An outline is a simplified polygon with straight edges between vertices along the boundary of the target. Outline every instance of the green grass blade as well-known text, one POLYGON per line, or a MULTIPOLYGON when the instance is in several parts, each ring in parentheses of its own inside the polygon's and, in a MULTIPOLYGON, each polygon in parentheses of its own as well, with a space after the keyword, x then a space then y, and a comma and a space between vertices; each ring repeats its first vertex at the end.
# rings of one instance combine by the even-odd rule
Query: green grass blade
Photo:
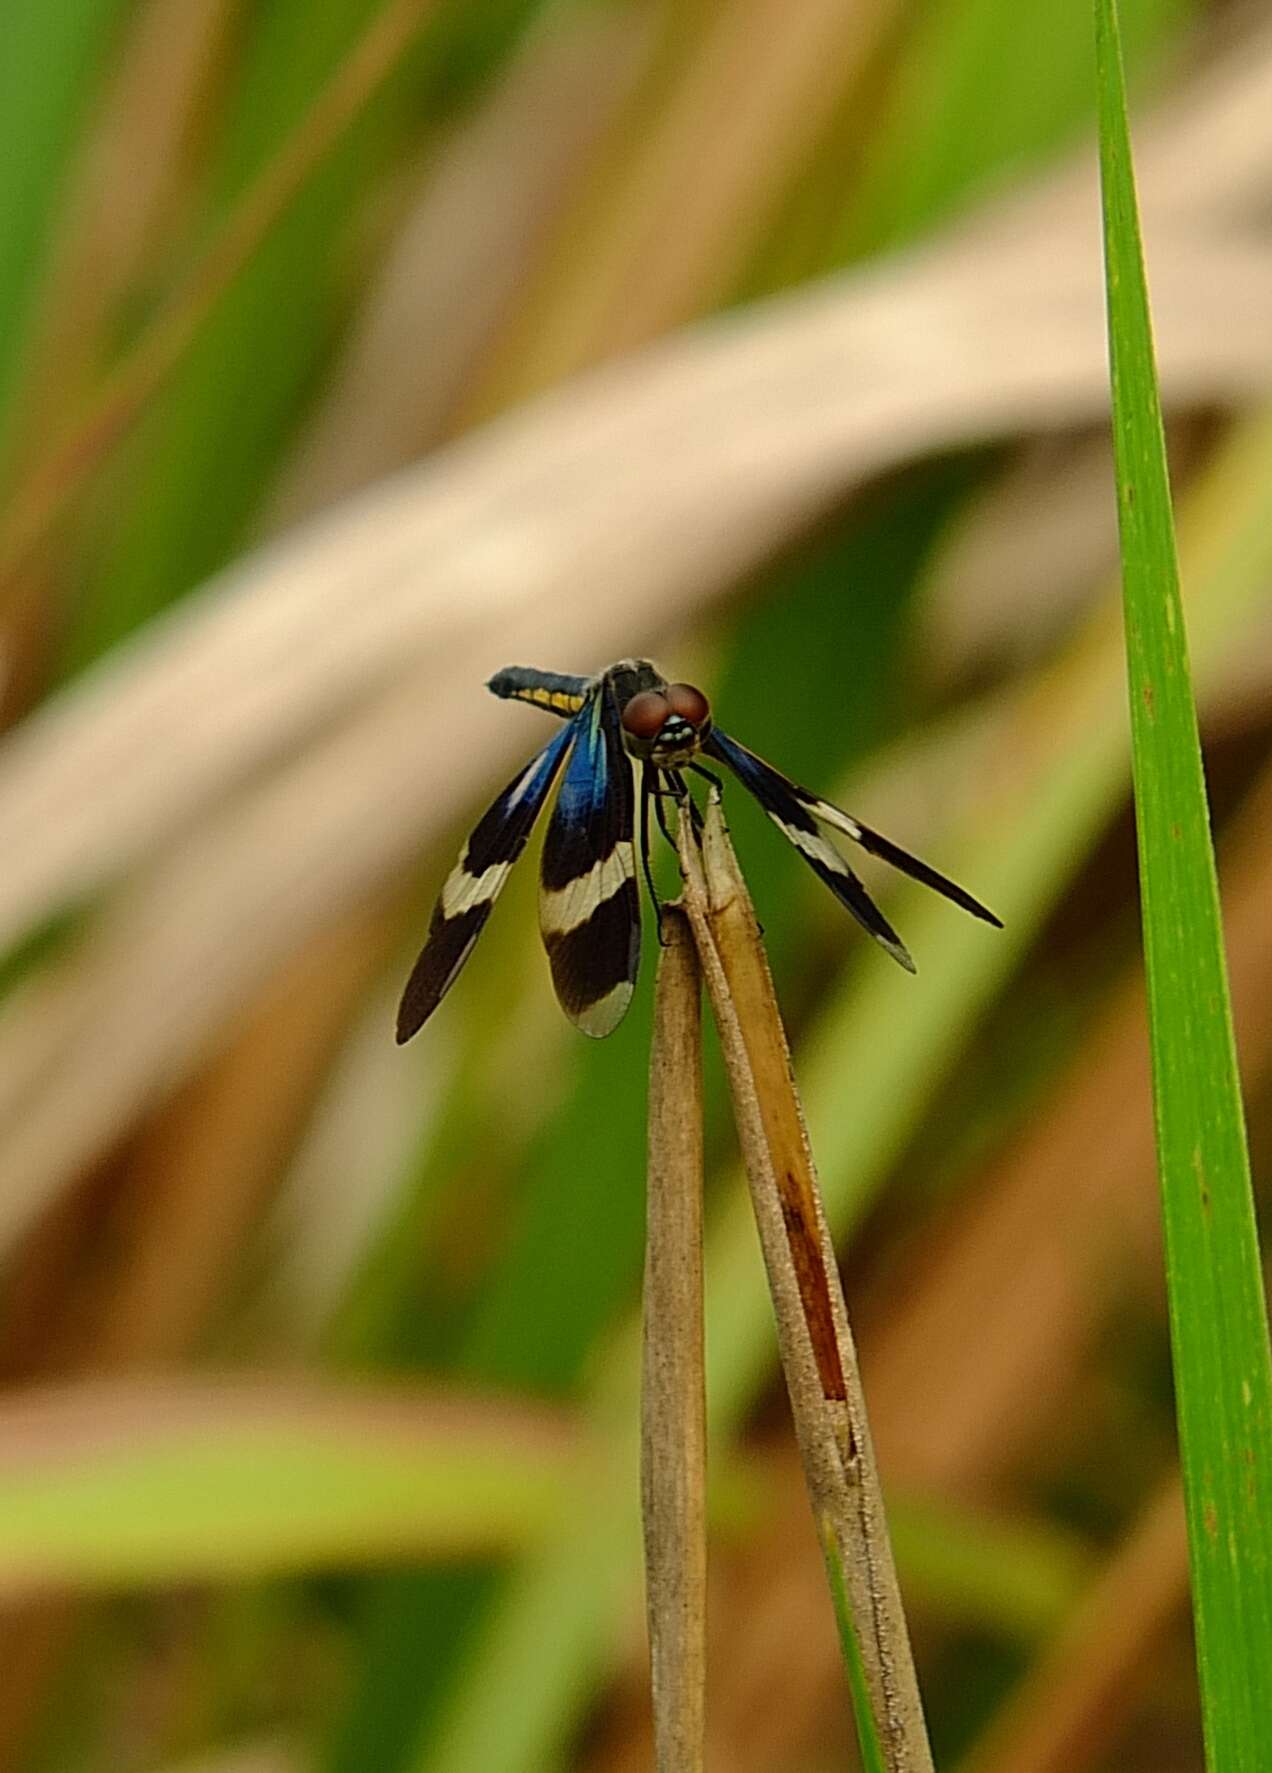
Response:
POLYGON ((440 1402, 435 1397, 328 1387, 158 1382, 150 1385, 73 1385, 9 1403, 0 1412, 0 1596, 12 1598, 53 1586, 85 1589, 226 1580, 307 1569, 377 1563, 407 1554, 423 1559, 495 1558, 528 1549, 555 1519, 573 1469, 574 1442, 535 1411, 440 1402))
POLYGON ((822 1543, 841 1649, 853 1702, 863 1773, 886 1773, 886 1765, 873 1714, 861 1650, 855 1632, 847 1594, 845 1577, 834 1535, 828 1528, 823 1528, 822 1543))
POLYGON ((6 6, 0 25, 0 439, 8 440, 11 415, 8 409, 17 385, 64 180, 78 142, 84 108, 100 75, 103 57, 125 7, 122 0, 62 0, 56 5, 6 6))
POLYGON ((1202 1709, 1210 1767, 1227 1771, 1265 1766, 1272 1686, 1272 1371, 1205 789, 1182 612, 1164 444, 1129 142, 1115 0, 1096 0, 1100 143, 1114 429, 1136 808, 1154 1095, 1179 1433, 1185 1481, 1202 1709))

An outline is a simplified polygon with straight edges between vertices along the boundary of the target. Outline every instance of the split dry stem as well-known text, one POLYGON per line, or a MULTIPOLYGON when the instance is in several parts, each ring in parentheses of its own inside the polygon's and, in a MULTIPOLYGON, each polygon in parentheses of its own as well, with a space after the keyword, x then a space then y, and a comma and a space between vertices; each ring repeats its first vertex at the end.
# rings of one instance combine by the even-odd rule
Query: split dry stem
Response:
POLYGON ((848 1613, 860 1656, 875 1734, 887 1773, 931 1773, 933 1764, 896 1576, 854 1347, 784 1033, 755 915, 716 798, 712 796, 700 840, 683 817, 678 838, 685 906, 717 1025, 776 1318, 780 1353, 813 1513, 828 1556, 841 1566, 848 1613))

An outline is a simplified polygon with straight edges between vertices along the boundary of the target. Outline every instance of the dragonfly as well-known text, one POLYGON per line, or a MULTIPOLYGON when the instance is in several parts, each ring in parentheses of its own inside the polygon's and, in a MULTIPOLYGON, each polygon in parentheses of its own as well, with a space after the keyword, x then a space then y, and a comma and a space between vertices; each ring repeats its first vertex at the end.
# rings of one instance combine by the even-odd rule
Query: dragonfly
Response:
POLYGON ((826 827, 997 928, 1002 922, 966 890, 855 818, 795 783, 714 724, 707 696, 688 682, 668 682, 648 659, 623 659, 592 678, 511 666, 497 672, 486 685, 498 697, 528 703, 561 718, 565 724, 501 792, 474 829, 441 890, 424 944, 403 992, 396 1025, 399 1044, 413 1037, 437 1008, 465 964, 559 777, 560 785, 541 856, 540 925, 556 995, 567 1016, 585 1034, 599 1038, 610 1034, 623 1018, 633 995, 640 955, 640 897, 636 880, 637 840, 642 870, 656 911, 659 905, 650 855, 650 808, 664 836, 675 846, 665 818, 668 800, 696 815, 687 777, 705 777, 717 792, 723 785, 702 759, 722 765, 738 779, 849 913, 905 970, 917 970, 906 947, 826 832, 826 827), (639 822, 636 817, 636 772, 639 776, 639 822))

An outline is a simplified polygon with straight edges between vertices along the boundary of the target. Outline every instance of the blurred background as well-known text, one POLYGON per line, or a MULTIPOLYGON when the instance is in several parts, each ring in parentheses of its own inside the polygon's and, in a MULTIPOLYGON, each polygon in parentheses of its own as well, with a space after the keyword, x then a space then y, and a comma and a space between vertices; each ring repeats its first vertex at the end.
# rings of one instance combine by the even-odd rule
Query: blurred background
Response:
MULTIPOLYGON (((938 1765, 970 1773, 1201 1768, 1152 1155, 1115 561, 1087 8, 968 0, 69 0, 7 9, 0 32, 0 1332, 0 1768, 47 1773, 631 1773, 650 1765, 637 1515, 636 1384, 651 945, 632 1014, 605 1044, 580 1039, 552 1001, 527 856, 444 1011, 403 1051, 391 1038, 395 999, 466 828, 545 734, 543 718, 486 696, 483 679, 509 662, 582 673, 637 652, 704 686, 729 731, 969 886, 1006 920, 1001 936, 876 870, 868 877, 919 962, 912 980, 871 947, 739 792, 729 814, 769 943, 853 1311, 938 1765)), ((1266 8, 1196 0, 1123 0, 1146 235, 1257 1177, 1272 1143, 1272 424, 1272 26, 1266 8)), ((735 1773, 818 1773, 857 1764, 832 1617, 775 1365, 772 1327, 715 1053, 709 1054, 708 1345, 712 1456, 710 1767, 735 1773)))

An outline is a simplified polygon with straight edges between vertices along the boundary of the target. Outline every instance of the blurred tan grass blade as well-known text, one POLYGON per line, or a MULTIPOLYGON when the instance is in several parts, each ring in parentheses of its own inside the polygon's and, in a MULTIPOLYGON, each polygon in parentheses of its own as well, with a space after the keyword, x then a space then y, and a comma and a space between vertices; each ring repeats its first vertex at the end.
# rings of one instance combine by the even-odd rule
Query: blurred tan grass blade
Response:
POLYGON ((1133 1714, 1136 1687, 1149 1674, 1148 1663, 1164 1633, 1186 1607, 1188 1595, 1188 1554, 1182 1486, 1175 1469, 1154 1490, 1128 1533, 1054 1642, 1037 1662, 961 1767, 961 1773, 1067 1773, 1073 1768, 1101 1765, 1116 1749, 1133 1714))
POLYGON ((667 64, 658 65, 620 128, 625 148, 612 175, 598 177, 562 228, 556 256, 545 268, 542 289, 532 291, 463 415, 470 420, 493 412, 609 356, 634 349, 730 295, 818 135, 853 84, 896 10, 895 0, 877 0, 869 7, 845 7, 840 0, 736 0, 711 16, 663 89, 667 64))
MULTIPOLYGON (((221 1023, 306 937, 437 834, 518 743, 473 686, 516 653, 588 664, 618 655, 681 623, 858 478, 921 449, 1026 427, 1056 427, 1100 411, 1105 378, 1098 281, 1081 252, 1045 260, 1017 235, 877 268, 686 336, 507 418, 225 574, 205 599, 161 624, 26 723, 0 752, 0 942, 9 940, 177 830, 189 833, 52 972, 33 980, 0 1011, 0 1165, 7 1177, 0 1242, 11 1241, 93 1150, 116 1137, 210 1045, 221 1023), (283 770, 201 825, 197 815, 279 751, 300 748, 283 770), (422 760, 445 754, 446 770, 429 771, 422 760)), ((1272 373, 1272 347, 1258 317, 1272 302, 1272 254, 1194 246, 1163 285, 1161 341, 1178 398, 1241 399, 1272 373), (1217 295, 1234 305, 1212 324, 1217 295)))
POLYGON ((712 794, 699 850, 690 819, 681 814, 679 841, 684 897, 717 1027, 777 1322, 779 1348, 808 1490, 820 1534, 843 1575, 846 1607, 859 1653, 872 1717, 857 1721, 864 1740, 871 1723, 889 1773, 931 1773, 932 1759, 893 1561, 853 1342, 783 1030, 752 906, 727 834, 718 799, 712 794))
POLYGON ((401 983, 392 973, 369 991, 364 989, 293 1153, 279 1182, 277 1196, 259 1231, 258 1256, 250 1265, 255 1280, 243 1310, 251 1322, 268 1324, 271 1344, 296 1357, 316 1349, 345 1309, 364 1265, 400 1209, 403 1180, 418 1161, 421 1126, 431 1126, 453 1096, 458 1048, 423 1052, 416 1062, 403 1066, 396 1045, 385 1042, 384 1031, 392 1026, 401 983), (347 1185, 352 1174, 360 1177, 357 1189, 347 1185))
MULTIPOLYGON (((1099 412, 1103 363, 1098 279, 1075 242, 990 239, 872 268, 689 334, 535 403, 230 569, 196 599, 31 718, 0 752, 0 945, 111 875, 253 769, 380 692, 416 660, 431 659, 438 675, 477 650, 476 671, 505 662, 490 639, 495 623, 518 620, 584 664, 616 655, 688 617, 859 480, 925 450, 1087 421, 1099 412)), ((1174 400, 1241 403, 1272 381, 1272 347, 1260 318, 1272 305, 1272 248, 1182 240, 1159 299, 1163 366, 1174 400)), ((366 795, 421 840, 449 814, 421 782, 403 804, 389 806, 372 767, 366 795)), ((488 718, 478 698, 467 735, 475 737, 488 718)))
MULTIPOLYGON (((1108 493, 1113 464, 1107 438, 1043 439, 1023 449, 945 530, 923 588, 920 645, 925 683, 936 702, 947 701, 957 686, 984 682, 1040 663, 1067 628, 1103 595, 1117 559, 1116 512, 1108 493)), ((1226 663, 1222 682, 1212 686, 1205 713, 1211 742, 1260 726, 1272 689, 1272 607, 1252 620, 1239 655, 1226 663)), ((1207 430, 1184 422, 1171 436, 1172 471, 1183 486, 1204 467, 1211 440, 1207 430)))
POLYGON ((547 9, 472 117, 463 120, 450 140, 430 156, 316 411, 308 423, 271 499, 268 523, 280 528, 404 465, 441 436, 491 336, 517 302, 564 202, 589 171, 598 142, 648 54, 651 18, 625 7, 547 9))
MULTIPOLYGON (((369 809, 364 784, 385 755, 396 759, 403 787, 419 775, 418 746, 444 745, 445 724, 471 694, 463 683, 430 701, 430 718, 420 739, 421 684, 413 682, 381 710, 381 720, 342 730, 279 779, 273 778, 163 858, 97 920, 88 936, 51 969, 24 982, 0 1012, 0 1139, 14 1161, 0 1199, 0 1246, 19 1234, 46 1202, 55 1178, 71 1176, 99 1143, 115 1139, 136 1109, 172 1086, 209 1049, 220 1026, 297 946, 296 937, 322 927, 358 895, 332 897, 323 883, 323 856, 330 837, 314 814, 339 807, 358 824, 369 809), (276 865, 268 888, 260 875, 261 858, 272 851, 276 865), (57 1102, 68 1087, 79 1096, 69 1120, 57 1102)), ((457 756, 451 765, 460 795, 478 786, 482 765, 457 756)), ((407 848, 395 845, 372 865, 378 875, 406 858, 407 848)), ((387 837, 394 827, 376 820, 387 837)))
MULTIPOLYGON (((405 861, 504 763, 486 701, 472 687, 506 652, 583 661, 612 657, 681 618, 827 497, 849 467, 909 447, 921 418, 930 443, 950 422, 1039 420, 1041 399, 1053 423, 1101 397, 1104 367, 1098 336, 1077 314, 1056 325, 1040 389, 1032 355, 1002 348, 1010 317, 970 364, 944 370, 945 347, 981 338, 986 295, 965 285, 965 265, 902 297, 887 279, 831 288, 660 352, 637 387, 631 370, 611 372, 446 454, 232 574, 223 595, 157 629, 14 735, 0 760, 0 830, 9 864, 0 880, 0 928, 11 938, 76 884, 124 860, 260 757, 361 692, 364 710, 190 836, 126 895, 57 969, 30 981, 0 1012, 0 1155, 10 1185, 0 1198, 0 1245, 13 1239, 101 1141, 115 1138, 208 1047, 223 1019, 314 929, 405 861), (945 327, 920 386, 903 336, 871 359, 892 397, 862 403, 842 360, 847 338, 880 340, 946 296, 945 327), (432 637, 427 669, 401 679, 401 661, 432 637), (627 453, 588 442, 600 413, 627 453), (430 560, 433 595, 420 593, 417 562, 430 560), (681 352, 694 372, 687 393, 675 370, 681 352), (497 655, 489 638, 495 614, 504 617, 497 655), (421 760, 445 754, 447 769, 430 773, 421 760)), ((1003 299, 1024 298, 1009 279, 1003 299)))
MULTIPOLYGON (((1252 236, 1266 231, 1266 189, 1272 173, 1272 134, 1265 125, 1272 102, 1272 27, 1251 10, 1228 36, 1226 47, 1174 88, 1137 129, 1138 181, 1146 231, 1155 259, 1179 225, 1252 236)), ((1084 214, 1094 244, 1093 186, 1097 178, 1095 142, 1033 187, 1007 193, 990 214, 1028 234, 1039 228, 1065 235, 1084 214)))
POLYGON ((702 1773, 705 1751, 706 1605, 706 1432, 703 1333, 703 1105, 699 969, 693 939, 682 909, 667 905, 662 913, 650 1067, 643 1327, 641 1484, 656 1767, 659 1773, 702 1773))
MULTIPOLYGON (((1027 1458, 1067 1406, 1119 1272, 1148 1272, 1160 1247, 1144 1017, 1143 969, 1137 965, 1120 978, 1083 1030, 1080 1049, 976 1192, 952 1216, 939 1247, 921 1272, 902 1277, 899 1298, 864 1351, 877 1436, 900 1483, 970 1495, 997 1485, 1018 1460, 1027 1458), (1091 1127, 1102 1129, 1093 1147, 1091 1127)), ((1266 913, 1272 889, 1272 773, 1266 771, 1223 835, 1220 857, 1234 1004, 1246 1087, 1254 1100, 1272 1075, 1272 927, 1266 913)))
POLYGON ((95 1372, 147 1366, 188 1353, 222 1317, 244 1263, 244 1246, 274 1202, 292 1148, 307 1119, 346 1027, 350 1002, 359 1000, 380 970, 378 903, 336 922, 280 971, 261 998, 236 1020, 234 1040, 182 1086, 131 1142, 118 1182, 128 1207, 109 1241, 111 1259, 101 1264, 108 1287, 99 1312, 88 1299, 73 1313, 82 1362, 95 1372))
MULTIPOLYGON (((1260 223, 1266 216, 1267 189, 1272 172, 1272 133, 1267 126, 1272 110, 1272 20, 1255 9, 1232 15, 1232 28, 1208 64, 1197 67, 1137 133, 1137 179, 1149 233, 1157 216, 1189 214, 1204 219, 1212 228, 1231 226, 1234 221, 1260 223)), ((1089 188, 1080 199, 1090 201, 1089 188)))

